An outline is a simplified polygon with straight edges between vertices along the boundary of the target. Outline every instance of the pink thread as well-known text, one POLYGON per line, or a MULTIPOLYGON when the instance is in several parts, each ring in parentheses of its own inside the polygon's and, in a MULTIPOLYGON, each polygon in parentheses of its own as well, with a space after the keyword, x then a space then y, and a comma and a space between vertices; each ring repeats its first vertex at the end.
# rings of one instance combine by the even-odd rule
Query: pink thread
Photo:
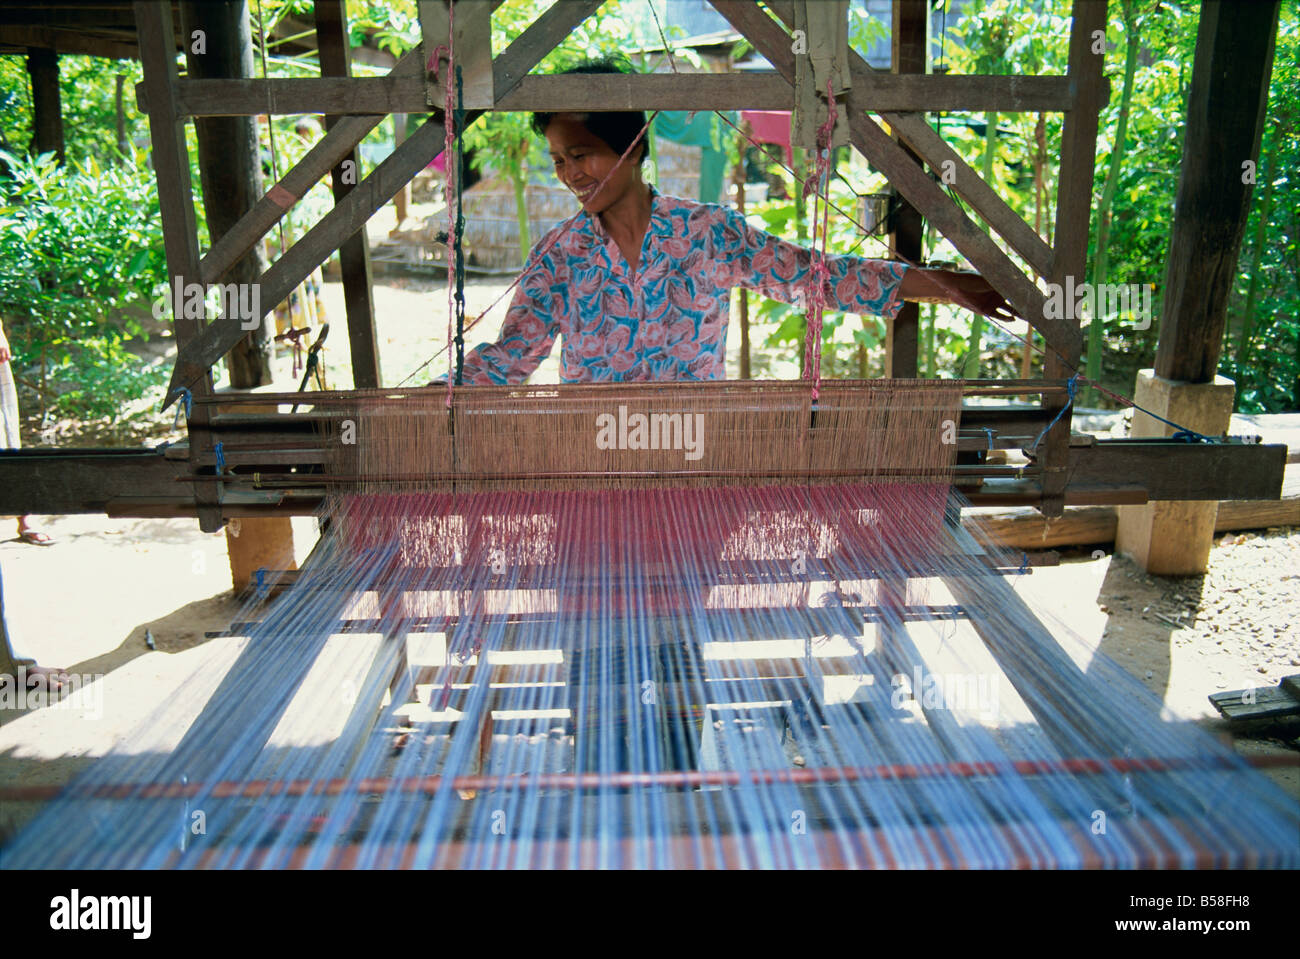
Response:
MULTIPOLYGON (((457 210, 453 209, 454 193, 452 186, 453 176, 459 176, 459 165, 453 156, 454 142, 454 16, 455 2, 450 2, 448 6, 449 18, 449 29, 447 49, 448 65, 445 78, 444 123, 445 138, 444 147, 445 166, 444 193, 448 214, 447 276, 448 284, 447 296, 448 310, 447 344, 448 362, 446 407, 451 410, 455 375, 450 347, 453 341, 455 308, 454 300, 456 255, 459 244, 455 229, 457 210)), ((435 64, 435 79, 437 71, 435 64)))
POLYGON ((282 209, 287 209, 296 203, 299 198, 278 183, 267 192, 266 197, 282 209))
POLYGON ((825 261, 829 226, 829 187, 830 143, 837 116, 836 103, 832 85, 828 79, 828 118, 817 130, 818 151, 814 177, 804 184, 804 196, 814 193, 812 260, 809 279, 811 285, 805 342, 805 378, 812 380, 811 396, 815 402, 819 395, 823 316, 826 300, 826 286, 830 279, 830 273, 825 261), (819 220, 821 236, 821 246, 819 251, 817 244, 819 220))

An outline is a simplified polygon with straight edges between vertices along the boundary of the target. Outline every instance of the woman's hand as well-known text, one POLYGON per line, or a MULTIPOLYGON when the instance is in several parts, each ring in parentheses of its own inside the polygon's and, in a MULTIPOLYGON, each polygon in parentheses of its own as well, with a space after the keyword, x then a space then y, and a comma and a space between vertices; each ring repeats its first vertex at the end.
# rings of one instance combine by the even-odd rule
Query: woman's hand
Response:
POLYGON ((903 278, 901 296, 907 300, 951 302, 966 309, 999 320, 1005 321, 1022 319, 1012 306, 981 275, 947 270, 925 270, 909 268, 903 278))
POLYGON ((12 353, 2 328, 0 328, 0 363, 9 362, 12 357, 12 353))

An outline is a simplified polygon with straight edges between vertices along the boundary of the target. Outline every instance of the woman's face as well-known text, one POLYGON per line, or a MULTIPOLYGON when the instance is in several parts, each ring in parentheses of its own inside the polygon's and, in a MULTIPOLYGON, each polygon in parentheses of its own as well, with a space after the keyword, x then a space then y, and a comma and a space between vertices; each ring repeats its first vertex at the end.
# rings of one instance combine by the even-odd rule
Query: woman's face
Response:
POLYGON ((618 163, 619 156, 609 145, 589 131, 577 114, 563 113, 555 116, 547 127, 545 133, 557 178, 576 195, 588 213, 597 215, 610 208, 642 183, 640 167, 635 160, 643 146, 638 145, 623 164, 615 171, 603 189, 596 193, 595 189, 618 163))

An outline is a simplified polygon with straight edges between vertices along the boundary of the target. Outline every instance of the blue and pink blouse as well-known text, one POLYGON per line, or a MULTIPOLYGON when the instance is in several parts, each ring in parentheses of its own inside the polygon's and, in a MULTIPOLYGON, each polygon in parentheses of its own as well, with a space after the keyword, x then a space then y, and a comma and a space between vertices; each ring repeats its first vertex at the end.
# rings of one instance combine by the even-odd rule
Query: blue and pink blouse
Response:
MULTIPOLYGON (((465 384, 518 384, 534 371, 562 336, 561 377, 566 382, 609 382, 724 379, 730 290, 738 285, 790 304, 804 296, 812 259, 810 251, 750 226, 738 211, 715 204, 705 204, 653 193, 651 218, 634 276, 617 245, 595 217, 585 214, 551 246, 563 223, 549 231, 534 248, 496 343, 479 346, 464 356, 465 384)), ((900 262, 828 255, 827 309, 894 317, 902 306, 898 290, 907 267, 900 262)))

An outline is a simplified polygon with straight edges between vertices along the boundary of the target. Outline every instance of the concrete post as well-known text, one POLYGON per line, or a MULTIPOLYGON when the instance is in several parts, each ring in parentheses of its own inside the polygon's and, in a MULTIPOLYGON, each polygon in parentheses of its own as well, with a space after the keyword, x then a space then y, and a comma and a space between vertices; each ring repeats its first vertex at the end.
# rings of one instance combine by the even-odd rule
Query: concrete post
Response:
MULTIPOLYGON (((1120 506, 1116 538, 1116 551, 1130 556, 1149 573, 1164 575, 1194 575, 1206 572, 1218 509, 1218 501, 1193 501, 1189 502, 1156 502, 1141 506, 1120 506)), ((1220 436, 1228 430, 1235 394, 1235 382, 1217 375, 1212 383, 1193 383, 1166 379, 1156 375, 1153 369, 1143 369, 1138 374, 1135 396, 1136 403, 1167 419, 1208 436, 1220 436)), ((1175 429, 1135 409, 1132 432, 1134 438, 1171 437, 1175 429)))

